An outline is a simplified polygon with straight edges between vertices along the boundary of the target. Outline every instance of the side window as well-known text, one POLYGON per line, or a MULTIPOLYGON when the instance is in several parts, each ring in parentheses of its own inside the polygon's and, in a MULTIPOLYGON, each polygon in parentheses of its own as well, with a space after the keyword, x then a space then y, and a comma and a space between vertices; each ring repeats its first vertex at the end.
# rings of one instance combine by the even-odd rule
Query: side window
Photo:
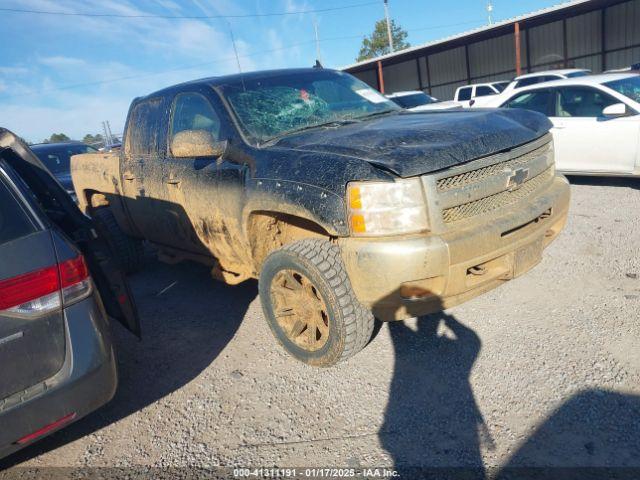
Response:
POLYGON ((516 83, 515 88, 521 88, 527 86, 532 85, 538 82, 538 77, 529 77, 520 80, 516 83))
POLYGON ((476 92, 475 97, 479 97, 491 95, 497 94, 496 93, 493 89, 488 86, 479 86, 476 88, 476 92))
POLYGON ((552 93, 548 90, 537 90, 518 94, 503 105, 504 108, 517 108, 535 111, 551 117, 552 112, 549 106, 552 99, 552 93))
POLYGON ((128 118, 127 129, 127 136, 125 144, 125 151, 127 154, 140 155, 148 155, 158 152, 163 119, 162 110, 162 98, 151 98, 153 99, 144 100, 133 106, 128 118))
POLYGON ((457 100, 460 101, 464 101, 469 100, 471 99, 472 91, 472 87, 464 87, 466 88, 461 88, 458 93, 458 97, 457 100))
POLYGON ((592 88, 584 87, 566 87, 558 89, 558 100, 554 117, 600 117, 604 108, 608 106, 620 102, 608 94, 592 88))
POLYGON ((177 95, 174 101, 173 111, 171 123, 171 137, 180 132, 187 130, 203 130, 209 132, 217 142, 220 137, 220 129, 221 123, 219 117, 209 101, 202 95, 198 93, 182 93, 177 95))
POLYGON ((554 75, 548 75, 546 76, 542 76, 538 82, 539 83, 541 83, 555 80, 562 79, 562 77, 554 75))

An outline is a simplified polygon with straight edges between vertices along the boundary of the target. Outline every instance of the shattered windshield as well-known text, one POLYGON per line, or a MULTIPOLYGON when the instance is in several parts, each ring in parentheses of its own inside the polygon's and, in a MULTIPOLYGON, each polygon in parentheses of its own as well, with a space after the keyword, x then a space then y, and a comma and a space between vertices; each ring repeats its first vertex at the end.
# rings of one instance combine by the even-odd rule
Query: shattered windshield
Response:
POLYGON ((231 106, 243 128, 258 144, 295 132, 328 124, 332 125, 354 121, 373 115, 401 110, 398 106, 364 83, 350 75, 340 72, 320 70, 311 72, 294 73, 258 78, 250 78, 221 86, 221 90, 231 106))

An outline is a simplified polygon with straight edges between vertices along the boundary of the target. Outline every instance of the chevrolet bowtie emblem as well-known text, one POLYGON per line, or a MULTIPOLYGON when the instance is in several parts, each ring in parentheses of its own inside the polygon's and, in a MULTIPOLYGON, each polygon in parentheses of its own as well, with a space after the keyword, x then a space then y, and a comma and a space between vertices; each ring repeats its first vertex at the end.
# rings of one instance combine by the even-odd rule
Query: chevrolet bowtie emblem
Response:
POLYGON ((509 176, 507 184, 507 189, 510 191, 516 190, 522 186, 526 182, 529 177, 529 169, 517 169, 509 176))

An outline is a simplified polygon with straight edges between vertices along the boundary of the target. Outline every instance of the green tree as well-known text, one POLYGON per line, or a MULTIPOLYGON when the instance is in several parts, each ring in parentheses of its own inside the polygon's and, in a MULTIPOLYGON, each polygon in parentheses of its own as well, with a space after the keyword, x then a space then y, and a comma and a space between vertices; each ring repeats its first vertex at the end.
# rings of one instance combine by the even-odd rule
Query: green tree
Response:
MULTIPOLYGON (((368 37, 364 37, 357 61, 362 61, 382 55, 390 53, 387 30, 386 20, 383 19, 376 22, 373 33, 368 37)), ((408 33, 398 25, 396 25, 394 20, 391 20, 391 27, 394 49, 396 51, 408 48, 410 45, 406 40, 408 33)))
POLYGON ((70 139, 68 136, 63 133, 55 133, 51 135, 49 139, 44 142, 46 143, 53 143, 69 141, 70 139))
POLYGON ((103 136, 100 134, 92 135, 94 134, 87 134, 83 137, 82 142, 88 144, 97 144, 103 142, 103 136))

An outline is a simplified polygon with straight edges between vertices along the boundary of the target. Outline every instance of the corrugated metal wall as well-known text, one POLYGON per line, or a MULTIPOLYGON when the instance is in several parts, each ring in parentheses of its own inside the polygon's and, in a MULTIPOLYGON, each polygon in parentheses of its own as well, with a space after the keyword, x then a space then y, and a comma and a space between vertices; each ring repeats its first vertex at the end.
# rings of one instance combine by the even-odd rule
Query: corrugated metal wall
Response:
MULTIPOLYGON (((546 23, 521 30, 521 64, 523 73, 558 68, 587 68, 596 73, 606 69, 622 68, 640 61, 640 0, 630 0, 607 8, 597 10, 546 23)), ((394 64, 391 59, 383 62, 385 93, 403 90, 421 89, 443 100, 451 99, 457 87, 468 84, 511 79, 516 75, 514 35, 510 33, 431 54, 427 51, 417 53, 413 58, 394 64)), ((366 70, 354 73, 357 77, 378 89, 377 72, 373 66, 366 70)))
POLYGON ((605 58, 606 69, 618 68, 636 62, 640 61, 640 1, 636 0, 607 8, 605 15, 605 47, 607 51, 605 58))

